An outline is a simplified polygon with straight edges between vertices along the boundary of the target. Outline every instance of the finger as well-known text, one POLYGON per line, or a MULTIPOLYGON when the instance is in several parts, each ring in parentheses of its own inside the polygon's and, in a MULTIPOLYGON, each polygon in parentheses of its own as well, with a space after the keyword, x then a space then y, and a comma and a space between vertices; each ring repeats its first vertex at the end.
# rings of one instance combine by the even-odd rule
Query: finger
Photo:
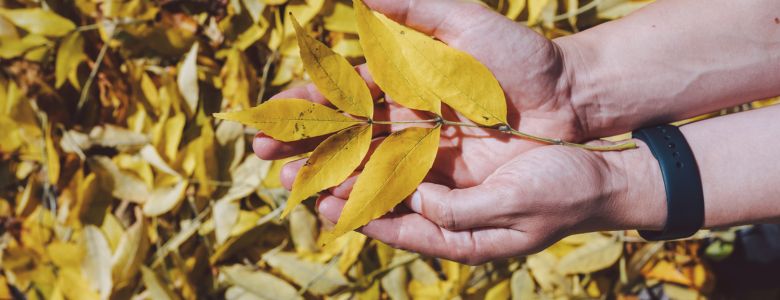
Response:
MULTIPOLYGON (((253 149, 258 157, 265 160, 272 160, 281 159, 309 152, 315 149, 327 136, 317 137, 300 141, 288 142, 284 142, 278 141, 260 132, 253 141, 253 149)), ((317 89, 314 83, 291 89, 281 92, 270 99, 276 99, 291 98, 302 99, 325 105, 332 106, 317 89)), ((366 65, 360 65, 355 68, 364 80, 369 88, 374 101, 382 97, 382 92, 371 76, 366 65)), ((387 131, 385 126, 377 130, 387 131)))
POLYGON ((451 189, 447 186, 430 183, 422 183, 412 196, 405 201, 406 205, 413 211, 421 215, 441 228, 454 231, 490 227, 498 227, 510 225, 511 208, 503 204, 513 202, 507 192, 507 187, 501 187, 484 184, 464 189, 451 189))
POLYGON ((323 136, 302 140, 290 142, 280 142, 262 133, 258 133, 253 140, 252 145, 254 153, 260 158, 264 160, 278 160, 313 151, 321 142, 325 140, 328 136, 323 136))
POLYGON ((426 34, 434 36, 448 44, 456 43, 476 28, 484 28, 486 21, 501 16, 484 6, 474 2, 462 0, 427 0, 423 1, 407 0, 364 0, 369 7, 384 14, 390 18, 396 21, 426 34))
MULTIPOLYGON (((434 256, 472 265, 480 264, 490 260, 532 253, 539 249, 525 233, 509 229, 497 228, 480 229, 467 231, 452 231, 441 228, 427 219, 416 213, 392 213, 370 222, 359 230, 368 236, 379 240, 395 248, 399 248, 430 256, 434 256)), ((318 201, 318 211, 327 219, 336 223, 346 202, 347 201, 331 195, 324 195, 318 201)))

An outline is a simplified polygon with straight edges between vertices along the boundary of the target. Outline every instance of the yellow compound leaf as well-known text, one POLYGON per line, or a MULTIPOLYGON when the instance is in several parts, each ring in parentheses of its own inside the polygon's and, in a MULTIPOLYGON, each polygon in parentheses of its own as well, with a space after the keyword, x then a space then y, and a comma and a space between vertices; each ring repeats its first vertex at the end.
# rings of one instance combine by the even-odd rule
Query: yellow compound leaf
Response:
POLYGON ((5 17, 15 25, 22 28, 30 33, 48 36, 57 37, 63 36, 75 29, 75 25, 69 20, 51 11, 38 8, 22 9, 6 9, 0 8, 0 16, 5 17))
POLYGON ((374 153, 359 177, 343 210, 340 218, 333 231, 327 232, 322 243, 327 243, 347 232, 351 231, 385 214, 413 192, 422 181, 432 166, 437 153, 440 136, 440 128, 419 128, 415 127, 396 132, 387 137, 374 153))
POLYGON ((215 118, 238 122, 251 127, 257 128, 277 140, 287 142, 330 134, 363 122, 359 120, 353 119, 323 105, 300 99, 276 99, 247 110, 236 112, 215 114, 215 118))
POLYGON ((560 260, 557 267, 557 271, 562 274, 590 273, 607 268, 616 263, 623 253, 623 243, 613 238, 603 237, 593 240, 569 253, 560 260))
POLYGON ((412 65, 407 60, 392 32, 387 27, 378 16, 371 12, 361 0, 353 1, 355 9, 361 45, 365 55, 369 69, 374 80, 392 100, 406 107, 419 110, 429 111, 441 115, 440 100, 433 94, 414 77, 412 65))
POLYGON ((293 24, 297 35, 300 53, 305 68, 320 92, 332 103, 337 107, 347 113, 368 118, 373 118, 373 103, 371 94, 365 82, 348 61, 321 42, 309 36, 293 17, 293 24))
POLYGON ((506 100, 502 87, 489 69, 469 54, 451 47, 426 35, 401 25, 381 15, 381 18, 397 39, 405 57, 409 64, 415 68, 409 69, 421 84, 427 86, 437 99, 445 103, 475 123, 488 126, 507 124, 507 107, 506 100))
POLYGON ((294 182, 291 194, 288 200, 286 208, 282 214, 282 219, 286 216, 299 204, 308 197, 323 190, 337 185, 346 180, 359 165, 367 153, 372 140, 372 125, 365 125, 348 128, 328 138, 316 148, 306 163, 299 171, 294 182))

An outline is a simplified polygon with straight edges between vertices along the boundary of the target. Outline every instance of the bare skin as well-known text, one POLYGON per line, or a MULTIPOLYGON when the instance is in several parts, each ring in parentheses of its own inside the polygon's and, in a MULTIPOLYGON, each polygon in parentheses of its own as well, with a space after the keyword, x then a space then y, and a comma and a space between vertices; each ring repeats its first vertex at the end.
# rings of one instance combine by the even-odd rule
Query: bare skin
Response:
MULTIPOLYGON (((724 0, 704 2, 692 0, 660 1, 628 17, 557 41, 549 41, 528 29, 476 4, 455 0, 365 0, 368 5, 394 19, 473 55, 495 74, 507 94, 511 126, 530 133, 573 141, 582 141, 688 117, 780 93, 780 27, 770 13, 780 11, 780 1, 765 0, 739 4, 724 0)), ((666 213, 664 189, 658 164, 644 145, 630 151, 599 153, 559 146, 548 146, 482 129, 446 127, 434 169, 404 206, 362 228, 360 232, 396 247, 471 264, 507 257, 534 253, 570 234, 590 231, 663 228, 666 213)), ((780 152, 780 144, 774 137, 780 130, 780 108, 771 108, 691 124, 682 128, 699 162, 704 187, 707 227, 779 221, 780 210, 771 197, 780 191, 771 178, 780 178, 780 162, 771 156, 780 152)), ((319 140, 283 144, 259 134, 252 145, 259 157, 274 160, 312 150, 319 140)), ((321 195, 318 207, 321 215, 336 222, 355 177, 321 195)), ((388 120, 426 119, 430 117, 398 106, 390 101, 377 112, 388 120)), ((327 103, 312 85, 280 93, 277 98, 295 97, 327 103)), ((301 161, 292 163, 283 170, 282 181, 290 187, 301 161)), ((357 67, 378 99, 382 94, 364 67, 357 67)), ((387 126, 376 131, 377 142, 395 128, 387 126)), ((445 109, 445 118, 456 120, 459 116, 445 109)))

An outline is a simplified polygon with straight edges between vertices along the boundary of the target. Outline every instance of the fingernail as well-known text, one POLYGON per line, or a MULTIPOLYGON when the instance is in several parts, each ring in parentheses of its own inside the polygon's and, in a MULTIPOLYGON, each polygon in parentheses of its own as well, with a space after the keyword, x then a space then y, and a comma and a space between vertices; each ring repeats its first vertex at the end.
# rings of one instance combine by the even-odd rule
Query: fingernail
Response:
POLYGON ((411 199, 411 209, 416 212, 420 213, 422 209, 421 205, 422 197, 420 192, 419 191, 415 191, 411 199))

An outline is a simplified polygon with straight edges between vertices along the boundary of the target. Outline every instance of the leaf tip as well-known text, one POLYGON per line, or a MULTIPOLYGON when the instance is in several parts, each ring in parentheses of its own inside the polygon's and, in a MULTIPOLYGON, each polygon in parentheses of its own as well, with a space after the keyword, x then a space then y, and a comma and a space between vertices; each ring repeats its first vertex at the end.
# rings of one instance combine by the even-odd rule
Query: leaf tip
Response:
POLYGON ((229 113, 214 113, 213 112, 212 117, 216 119, 225 120, 229 118, 229 113))

